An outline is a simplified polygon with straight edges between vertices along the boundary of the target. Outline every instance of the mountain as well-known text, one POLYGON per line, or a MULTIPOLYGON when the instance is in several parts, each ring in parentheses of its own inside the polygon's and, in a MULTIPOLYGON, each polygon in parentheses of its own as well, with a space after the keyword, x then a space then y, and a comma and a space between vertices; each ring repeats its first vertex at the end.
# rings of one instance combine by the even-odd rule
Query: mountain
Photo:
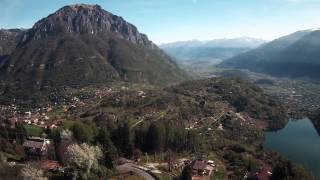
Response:
POLYGON ((127 22, 122 18, 103 10, 100 6, 96 5, 76 4, 78 5, 65 6, 54 13, 39 21, 30 29, 23 33, 17 44, 17 46, 8 57, 4 58, 0 63, 0 77, 3 83, 21 89, 25 89, 40 90, 44 88, 71 86, 75 85, 82 86, 93 84, 107 83, 111 81, 141 82, 157 85, 164 85, 179 82, 185 79, 185 75, 170 58, 148 39, 146 35, 140 33, 135 26, 127 22))
POLYGON ((0 56, 4 56, 10 54, 15 48, 18 43, 20 38, 24 31, 25 30, 17 29, 7 29, 9 30, 4 29, 0 29, 0 56))
POLYGON ((196 63, 200 61, 207 61, 211 62, 216 63, 221 61, 232 57, 236 55, 257 47, 266 42, 259 39, 244 37, 243 38, 223 39, 218 39, 207 41, 197 41, 199 40, 177 42, 164 44, 160 45, 160 49, 161 48, 179 62, 187 61, 196 63))
POLYGON ((319 72, 320 65, 320 30, 307 30, 305 31, 300 31, 281 38, 277 39, 258 48, 244 53, 234 57, 222 62, 220 66, 225 67, 230 67, 243 69, 247 69, 254 72, 265 73, 276 76, 297 78, 306 77, 320 79, 320 70, 319 72))

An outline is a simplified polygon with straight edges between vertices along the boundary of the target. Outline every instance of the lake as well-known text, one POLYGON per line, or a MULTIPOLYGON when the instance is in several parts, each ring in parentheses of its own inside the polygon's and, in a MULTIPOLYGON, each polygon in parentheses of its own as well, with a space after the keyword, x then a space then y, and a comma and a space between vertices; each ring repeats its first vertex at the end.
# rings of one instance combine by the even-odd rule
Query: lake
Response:
POLYGON ((311 121, 307 118, 300 120, 290 120, 286 127, 281 130, 273 132, 266 132, 266 139, 264 143, 264 147, 278 152, 289 159, 293 162, 300 164, 304 166, 308 169, 311 170, 314 175, 320 180, 320 137, 317 132, 311 121))

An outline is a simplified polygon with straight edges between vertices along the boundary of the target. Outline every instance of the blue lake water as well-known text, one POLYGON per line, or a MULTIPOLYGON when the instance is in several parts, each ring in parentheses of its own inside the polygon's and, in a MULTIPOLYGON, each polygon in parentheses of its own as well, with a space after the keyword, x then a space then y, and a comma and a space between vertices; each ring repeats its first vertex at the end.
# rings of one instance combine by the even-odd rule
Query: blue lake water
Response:
POLYGON ((320 137, 317 132, 311 121, 307 117, 306 119, 290 121, 289 122, 284 129, 278 131, 272 132, 266 132, 266 139, 264 143, 264 147, 278 152, 289 159, 293 162, 300 164, 304 166, 308 169, 320 180, 320 137))

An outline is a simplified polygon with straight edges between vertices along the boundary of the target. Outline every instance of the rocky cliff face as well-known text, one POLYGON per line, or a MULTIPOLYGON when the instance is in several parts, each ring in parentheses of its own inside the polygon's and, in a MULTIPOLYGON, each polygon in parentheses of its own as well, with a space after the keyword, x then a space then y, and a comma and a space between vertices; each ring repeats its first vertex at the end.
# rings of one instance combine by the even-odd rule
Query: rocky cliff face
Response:
POLYGON ((151 48, 155 46, 152 42, 148 40, 147 36, 138 32, 137 28, 133 25, 127 22, 121 17, 112 14, 104 10, 98 5, 77 4, 77 5, 66 6, 38 22, 25 34, 20 43, 24 44, 29 41, 43 39, 48 37, 66 33, 73 34, 85 34, 98 35, 103 34, 107 32, 111 32, 118 37, 136 44, 151 48))
MULTIPOLYGON (((67 86, 85 86, 91 84, 103 84, 113 81, 120 81, 144 83, 158 85, 166 85, 183 81, 185 79, 185 75, 170 58, 165 54, 143 34, 139 33, 136 27, 121 18, 106 11, 97 5, 86 5, 80 4, 78 5, 66 6, 38 22, 21 36, 17 46, 11 54, 0 61, 0 81, 8 87, 4 88, 14 93, 21 89, 30 90, 39 90, 67 86)), ((22 94, 27 92, 23 90, 22 94)))
POLYGON ((0 32, 0 56, 2 56, 6 55, 11 54, 11 53, 16 47, 24 31, 25 30, 15 29, 1 29, 0 32))

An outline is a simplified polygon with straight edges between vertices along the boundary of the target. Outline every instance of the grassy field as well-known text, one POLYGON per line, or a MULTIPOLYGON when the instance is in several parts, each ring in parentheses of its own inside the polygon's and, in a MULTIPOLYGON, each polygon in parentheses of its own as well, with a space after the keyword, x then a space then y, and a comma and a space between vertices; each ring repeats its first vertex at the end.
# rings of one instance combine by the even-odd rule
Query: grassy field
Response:
POLYGON ((25 125, 25 128, 28 136, 35 136, 40 137, 44 131, 44 129, 35 125, 25 125))

